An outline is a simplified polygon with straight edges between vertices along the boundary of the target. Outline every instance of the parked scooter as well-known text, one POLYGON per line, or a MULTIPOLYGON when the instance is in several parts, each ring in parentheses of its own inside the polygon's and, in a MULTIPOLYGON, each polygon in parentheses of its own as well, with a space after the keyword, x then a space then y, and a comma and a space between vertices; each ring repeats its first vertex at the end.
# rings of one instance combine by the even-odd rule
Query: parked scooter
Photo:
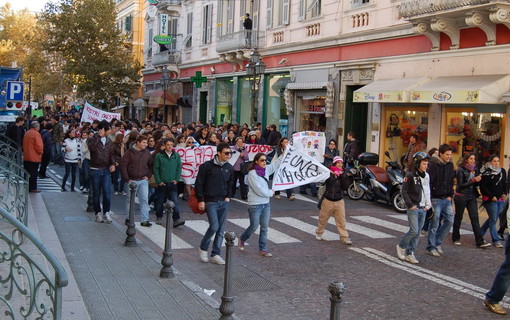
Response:
POLYGON ((397 161, 392 161, 388 152, 384 152, 390 161, 386 161, 387 166, 386 170, 377 166, 379 156, 374 153, 363 153, 359 155, 358 160, 360 166, 357 172, 353 171, 353 180, 348 190, 349 197, 356 200, 364 196, 369 200, 374 201, 382 200, 389 204, 398 212, 402 213, 406 212, 406 208, 404 200, 401 194, 401 189, 404 179, 403 172, 397 161), (362 195, 359 189, 363 191, 362 195))

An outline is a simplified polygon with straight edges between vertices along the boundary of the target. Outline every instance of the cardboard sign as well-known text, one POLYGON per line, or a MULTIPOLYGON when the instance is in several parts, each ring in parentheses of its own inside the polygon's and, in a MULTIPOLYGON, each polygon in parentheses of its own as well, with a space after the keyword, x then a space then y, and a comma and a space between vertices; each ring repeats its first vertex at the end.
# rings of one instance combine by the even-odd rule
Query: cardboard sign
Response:
POLYGON ((324 156, 326 144, 325 132, 305 131, 303 132, 297 132, 292 135, 293 143, 293 147, 302 152, 314 158, 321 163, 324 161, 324 156))
POLYGON ((283 156, 282 163, 277 171, 274 175, 273 182, 273 190, 277 191, 284 190, 312 183, 325 181, 330 175, 329 169, 327 168, 314 158, 300 151, 293 147, 288 147, 283 156))
POLYGON ((96 108, 91 105, 87 103, 85 103, 85 104, 81 120, 81 122, 88 122, 92 123, 95 119, 100 121, 105 120, 109 122, 114 118, 116 118, 120 120, 121 116, 120 113, 113 113, 104 111, 100 109, 96 108))

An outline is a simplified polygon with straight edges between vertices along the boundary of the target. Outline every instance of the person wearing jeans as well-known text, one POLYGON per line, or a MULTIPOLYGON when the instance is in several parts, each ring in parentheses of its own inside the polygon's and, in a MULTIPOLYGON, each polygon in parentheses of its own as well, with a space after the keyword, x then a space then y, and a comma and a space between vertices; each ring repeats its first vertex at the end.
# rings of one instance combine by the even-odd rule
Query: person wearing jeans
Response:
POLYGON ((432 200, 432 204, 434 211, 434 216, 431 220, 428 233, 428 241, 427 252, 433 256, 438 257, 444 254, 441 246, 448 234, 453 224, 454 218, 452 206, 452 198, 454 194, 453 188, 454 184, 455 173, 453 165, 451 161, 452 153, 452 148, 447 144, 443 144, 438 148, 439 155, 434 154, 431 158, 428 172, 430 176, 430 188, 432 200))
POLYGON ((481 227, 483 237, 489 228, 493 245, 498 248, 504 248, 499 238, 496 225, 500 212, 503 210, 505 201, 507 196, 506 193, 507 189, 506 182, 506 172, 500 165, 500 158, 496 155, 491 155, 486 164, 482 169, 481 189, 483 204, 488 214, 488 218, 481 227))
POLYGON ((407 172, 402 187, 402 195, 406 204, 408 221, 410 229, 404 236, 396 247, 397 251, 397 255, 399 259, 414 264, 418 264, 419 262, 414 255, 418 245, 421 229, 424 223, 427 211, 432 205, 430 198, 430 178, 426 171, 429 163, 429 155, 423 152, 418 152, 413 155, 413 164, 410 172, 407 172))
POLYGON ((493 282, 491 289, 486 293, 485 297, 484 304, 490 311, 501 315, 505 315, 506 311, 499 304, 499 302, 502 301, 510 285, 510 238, 508 238, 505 244, 505 259, 503 263, 500 267, 493 282))
POLYGON ((81 144, 79 140, 75 137, 76 133, 75 133, 74 129, 68 129, 65 135, 65 139, 62 148, 65 152, 65 158, 64 156, 65 164, 65 174, 62 181, 62 186, 61 191, 63 192, 67 191, 66 188, 66 183, 70 173, 71 175, 71 192, 75 192, 76 172, 77 168, 80 163, 81 165, 81 144))
POLYGON ((217 147, 217 153, 212 160, 207 161, 200 166, 195 183, 196 195, 199 202, 198 206, 200 210, 206 210, 209 223, 209 226, 201 242, 199 250, 199 254, 201 262, 209 262, 208 251, 212 236, 215 237, 212 247, 211 256, 211 262, 222 265, 226 262, 221 258, 220 253, 221 246, 223 239, 224 226, 227 214, 229 203, 232 196, 233 170, 233 166, 228 161, 232 153, 230 148, 226 142, 220 142, 217 147))
POLYGON ((174 142, 174 138, 165 138, 163 142, 164 149, 158 152, 155 156, 153 170, 155 181, 158 186, 156 190, 157 195, 156 202, 156 223, 161 224, 163 213, 163 203, 169 199, 174 203, 174 206, 172 218, 174 222, 173 227, 175 228, 185 224, 185 221, 180 219, 180 213, 178 201, 178 191, 177 184, 181 177, 182 167, 181 160, 179 154, 173 150, 174 142))
POLYGON ((270 165, 267 165, 267 158, 265 154, 261 153, 257 153, 253 161, 248 168, 248 183, 249 187, 248 200, 248 209, 250 221, 250 225, 241 235, 239 239, 239 249, 244 251, 244 244, 249 238, 260 226, 259 243, 259 254, 266 257, 271 257, 272 255, 267 248, 267 235, 270 218, 270 199, 274 193, 269 186, 269 176, 275 172, 281 164, 281 157, 274 158, 270 165))

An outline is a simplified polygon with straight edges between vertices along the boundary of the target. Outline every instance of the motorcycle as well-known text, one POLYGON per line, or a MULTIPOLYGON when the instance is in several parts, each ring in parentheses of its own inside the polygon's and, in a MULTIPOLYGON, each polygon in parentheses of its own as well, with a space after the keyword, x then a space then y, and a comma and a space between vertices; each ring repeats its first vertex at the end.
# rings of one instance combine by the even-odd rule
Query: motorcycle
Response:
POLYGON ((402 213, 406 212, 406 208, 404 200, 401 194, 401 187, 404 181, 404 176, 403 171, 397 161, 392 161, 387 151, 385 154, 389 159, 386 163, 386 169, 377 166, 379 156, 374 153, 361 153, 357 161, 362 165, 350 171, 353 178, 348 190, 348 194, 350 198, 355 200, 360 199, 364 196, 369 200, 374 201, 382 200, 389 204, 398 212, 402 213))

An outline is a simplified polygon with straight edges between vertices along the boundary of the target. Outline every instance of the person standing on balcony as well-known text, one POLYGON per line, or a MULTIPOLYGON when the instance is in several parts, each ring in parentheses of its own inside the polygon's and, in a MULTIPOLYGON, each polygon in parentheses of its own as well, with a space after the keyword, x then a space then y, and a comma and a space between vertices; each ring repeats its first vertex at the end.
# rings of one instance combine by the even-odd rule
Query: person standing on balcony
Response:
POLYGON ((246 17, 243 23, 243 26, 246 31, 245 34, 246 45, 249 47, 253 46, 252 45, 252 40, 251 42, 252 34, 253 23, 249 13, 246 13, 246 17))

